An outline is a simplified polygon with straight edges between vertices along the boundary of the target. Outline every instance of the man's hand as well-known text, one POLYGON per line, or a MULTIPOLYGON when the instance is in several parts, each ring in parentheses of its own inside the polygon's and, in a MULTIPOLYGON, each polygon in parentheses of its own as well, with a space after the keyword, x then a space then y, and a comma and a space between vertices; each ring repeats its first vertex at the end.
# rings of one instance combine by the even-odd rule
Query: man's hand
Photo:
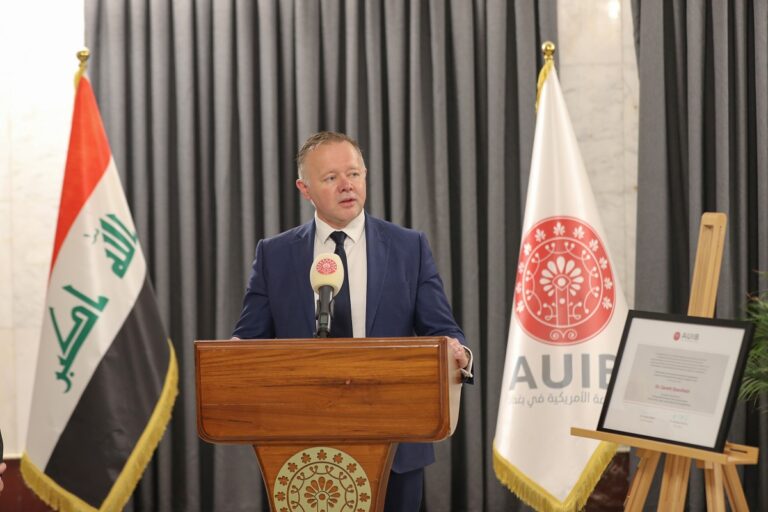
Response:
MULTIPOLYGON (((0 463, 0 476, 3 474, 6 469, 6 464, 4 463, 0 463)), ((1 477, 0 479, 0 492, 2 492, 4 485, 1 477)))
POLYGON ((448 342, 449 348, 452 351, 460 369, 465 369, 469 363, 469 359, 466 352, 463 347, 463 346, 457 339, 453 338, 448 338, 448 342))

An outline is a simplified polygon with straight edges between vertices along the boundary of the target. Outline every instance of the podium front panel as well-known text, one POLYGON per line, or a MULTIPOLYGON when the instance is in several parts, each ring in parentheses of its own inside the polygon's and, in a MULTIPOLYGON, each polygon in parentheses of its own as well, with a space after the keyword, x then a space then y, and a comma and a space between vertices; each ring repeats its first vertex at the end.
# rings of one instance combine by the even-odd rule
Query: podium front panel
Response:
POLYGON ((314 443, 333 440, 350 442, 388 439, 392 441, 430 441, 444 438, 451 434, 451 387, 461 380, 458 370, 449 355, 445 338, 431 338, 196 341, 196 359, 199 433, 204 439, 214 442, 275 443, 306 440, 314 443))

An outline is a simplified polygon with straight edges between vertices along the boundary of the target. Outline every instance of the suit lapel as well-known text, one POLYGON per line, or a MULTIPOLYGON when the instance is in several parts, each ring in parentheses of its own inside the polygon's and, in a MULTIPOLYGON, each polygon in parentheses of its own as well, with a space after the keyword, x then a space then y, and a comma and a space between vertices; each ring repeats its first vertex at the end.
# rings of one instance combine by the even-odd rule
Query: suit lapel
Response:
POLYGON ((366 214, 366 228, 367 276, 366 317, 366 337, 371 336, 373 323, 380 301, 386 276, 390 246, 388 237, 382 231, 378 222, 366 214))
POLYGON ((297 311, 301 316, 307 326, 310 336, 315 334, 315 326, 313 294, 311 292, 311 284, 309 278, 310 268, 313 262, 314 250, 315 226, 314 220, 311 221, 301 226, 291 244, 291 250, 293 262, 293 268, 298 270, 295 272, 296 284, 296 297, 297 311))

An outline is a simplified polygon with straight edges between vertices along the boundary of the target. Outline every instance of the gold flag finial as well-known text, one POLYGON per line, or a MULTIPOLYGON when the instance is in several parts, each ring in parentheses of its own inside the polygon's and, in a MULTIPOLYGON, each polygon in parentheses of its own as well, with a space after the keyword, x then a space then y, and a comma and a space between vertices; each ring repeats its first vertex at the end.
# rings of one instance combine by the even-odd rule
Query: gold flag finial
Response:
POLYGON ((545 62, 553 60, 556 47, 554 43, 550 41, 545 41, 542 45, 541 49, 545 59, 545 62))
POLYGON ((85 72, 87 68, 87 62, 90 56, 90 52, 88 48, 84 48, 78 51, 76 55, 80 63, 77 71, 75 75, 75 89, 77 89, 80 79, 85 72))
POLYGON ((554 67, 555 44, 550 41, 545 41, 541 47, 542 53, 544 57, 544 64, 539 74, 537 84, 536 110, 538 110, 540 96, 543 85, 546 80, 550 70, 554 67))

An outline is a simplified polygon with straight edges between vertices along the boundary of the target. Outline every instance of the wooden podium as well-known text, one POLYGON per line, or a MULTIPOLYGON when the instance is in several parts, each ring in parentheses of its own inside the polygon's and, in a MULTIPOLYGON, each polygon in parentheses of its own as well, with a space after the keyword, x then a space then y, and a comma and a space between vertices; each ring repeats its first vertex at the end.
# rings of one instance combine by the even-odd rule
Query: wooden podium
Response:
POLYGON ((198 431, 201 438, 212 443, 252 444, 256 452, 273 511, 310 510, 383 510, 386 486, 397 442, 431 442, 446 438, 454 432, 458 416, 461 386, 461 373, 444 337, 352 339, 222 340, 195 341, 198 431))

